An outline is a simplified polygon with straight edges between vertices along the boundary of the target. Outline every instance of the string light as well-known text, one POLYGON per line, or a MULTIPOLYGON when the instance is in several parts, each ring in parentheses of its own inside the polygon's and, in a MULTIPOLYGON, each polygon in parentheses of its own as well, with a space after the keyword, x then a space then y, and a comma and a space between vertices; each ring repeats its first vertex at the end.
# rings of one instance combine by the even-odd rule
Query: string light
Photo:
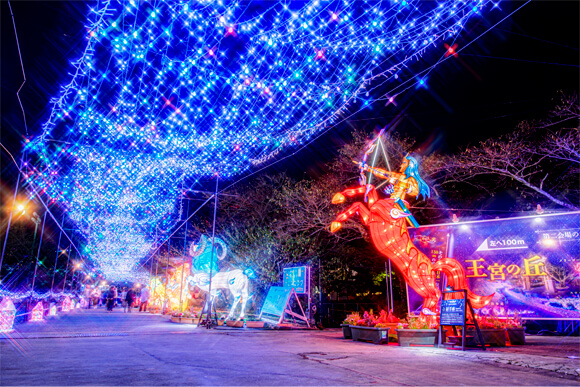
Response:
POLYGON ((486 0, 426 2, 393 0, 372 2, 344 1, 331 3, 315 0, 309 3, 267 2, 249 9, 239 2, 176 1, 150 2, 108 0, 90 11, 86 37, 87 46, 80 58, 73 62, 72 78, 51 101, 53 107, 40 135, 26 145, 38 162, 27 164, 26 179, 36 190, 62 205, 87 239, 84 253, 92 258, 107 279, 145 279, 135 271, 138 263, 151 249, 156 228, 170 229, 176 221, 176 205, 182 183, 219 174, 225 180, 268 161, 284 150, 309 142, 314 135, 339 121, 345 111, 365 103, 373 73, 380 73, 394 85, 417 78, 409 66, 420 58, 438 62, 442 55, 425 56, 428 48, 442 47, 444 40, 452 41, 471 17, 480 17, 482 10, 492 2, 486 0))

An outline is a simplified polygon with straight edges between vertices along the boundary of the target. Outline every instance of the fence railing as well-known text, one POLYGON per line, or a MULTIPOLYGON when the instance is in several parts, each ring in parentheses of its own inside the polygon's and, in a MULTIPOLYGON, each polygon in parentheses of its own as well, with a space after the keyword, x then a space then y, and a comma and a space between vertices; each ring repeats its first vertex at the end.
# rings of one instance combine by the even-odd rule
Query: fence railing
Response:
POLYGON ((323 326, 328 327, 338 327, 343 321, 347 314, 354 312, 363 312, 372 309, 376 312, 380 310, 382 307, 379 303, 367 302, 369 303, 347 302, 332 302, 330 303, 326 302, 321 305, 320 309, 321 318, 323 326))

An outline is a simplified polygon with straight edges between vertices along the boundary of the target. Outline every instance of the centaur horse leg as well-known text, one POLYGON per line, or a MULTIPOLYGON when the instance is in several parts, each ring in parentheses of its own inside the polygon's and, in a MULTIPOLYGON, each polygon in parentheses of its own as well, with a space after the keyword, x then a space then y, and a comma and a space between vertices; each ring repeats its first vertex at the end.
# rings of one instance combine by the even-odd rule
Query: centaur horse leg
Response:
POLYGON ((356 213, 360 214, 361 217, 364 224, 367 225, 371 215, 371 213, 363 202, 356 202, 350 207, 345 211, 338 215, 336 218, 337 221, 332 222, 330 230, 333 233, 341 229, 342 227, 342 223, 348 219, 356 213))
POLYGON ((241 291, 242 303, 240 315, 240 319, 245 317, 245 311, 246 305, 249 299, 249 292, 248 290, 249 286, 249 282, 246 275, 242 279, 242 286, 241 291))
MULTIPOLYGON (((234 315, 235 310, 240 301, 241 295, 242 294, 236 294, 238 295, 234 295, 234 302, 232 306, 228 315, 228 319, 232 319, 234 315)), ((241 313, 240 317, 243 317, 243 308, 242 310, 242 315, 241 313)))

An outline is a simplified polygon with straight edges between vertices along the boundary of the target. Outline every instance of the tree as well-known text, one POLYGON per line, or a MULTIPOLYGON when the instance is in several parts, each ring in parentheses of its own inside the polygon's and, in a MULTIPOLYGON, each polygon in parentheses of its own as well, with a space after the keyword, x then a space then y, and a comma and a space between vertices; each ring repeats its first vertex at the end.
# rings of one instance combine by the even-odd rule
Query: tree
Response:
MULTIPOLYGON (((268 287, 281 282, 283 267, 310 264, 315 293, 320 291, 317 285, 321 282, 325 295, 334 292, 341 296, 362 301, 384 303, 383 293, 386 284, 382 281, 375 283, 374 279, 385 270, 383 257, 379 255, 370 241, 367 228, 359 222, 347 222, 340 233, 330 233, 330 224, 345 205, 332 205, 331 200, 335 193, 358 184, 359 172, 358 166, 353 162, 361 159, 365 146, 373 136, 357 131, 353 134, 354 140, 343 147, 336 158, 326 166, 327 174, 295 181, 284 174, 262 175, 230 189, 220 197, 218 233, 228 244, 230 252, 228 262, 232 267, 254 269, 257 278, 252 282, 255 290, 253 300, 255 305, 261 305, 259 299, 264 296, 268 287)), ((385 134, 383 144, 396 169, 405 154, 411 149, 413 141, 394 135, 385 134)), ((385 159, 381 153, 376 165, 387 167, 385 159)), ((398 288, 399 282, 395 277, 394 286, 398 288)))
POLYGON ((568 96, 562 95, 559 104, 551 113, 548 119, 541 121, 524 121, 512 132, 494 139, 485 140, 474 146, 467 146, 459 154, 440 157, 438 162, 432 163, 429 172, 433 179, 449 192, 460 186, 468 186, 491 195, 503 189, 514 189, 518 191, 521 198, 525 199, 529 207, 533 207, 536 203, 553 204, 573 210, 580 209, 579 197, 580 189, 579 171, 580 157, 580 128, 579 124, 580 114, 577 95, 568 96))
POLYGON ((545 269, 548 276, 554 280, 558 282, 558 288, 562 289, 566 287, 567 282, 573 279, 579 275, 571 266, 566 263, 560 262, 558 264, 554 264, 546 260, 545 265, 545 269))

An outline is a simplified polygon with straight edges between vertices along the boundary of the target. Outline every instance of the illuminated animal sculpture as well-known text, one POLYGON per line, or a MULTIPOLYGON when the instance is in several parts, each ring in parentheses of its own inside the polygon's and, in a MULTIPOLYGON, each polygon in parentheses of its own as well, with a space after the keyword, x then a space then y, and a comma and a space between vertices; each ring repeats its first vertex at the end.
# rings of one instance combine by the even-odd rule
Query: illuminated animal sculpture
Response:
MULTIPOLYGON (((341 227, 342 223, 358 212, 365 225, 369 226, 371 236, 373 243, 380 253, 389 258, 402 273, 408 285, 412 287, 424 300, 423 304, 422 315, 433 315, 437 313, 438 303, 441 293, 435 284, 435 278, 432 271, 440 271, 446 274, 449 285, 456 289, 468 289, 465 273, 463 268, 457 260, 450 258, 445 258, 433 263, 413 244, 407 229, 407 221, 413 219, 407 208, 408 204, 404 199, 406 195, 414 196, 423 195, 429 195, 429 189, 427 185, 420 177, 418 171, 418 164, 414 157, 405 157, 399 173, 376 168, 360 163, 361 170, 369 171, 378 177, 389 180, 390 185, 390 197, 385 199, 379 199, 378 192, 372 184, 362 184, 359 188, 349 189, 335 195, 332 200, 333 205, 345 202, 346 198, 358 195, 364 195, 368 204, 361 202, 356 202, 345 211, 339 214, 331 225, 331 232, 337 232, 341 227)), ((467 296, 474 308, 480 308, 488 304, 493 296, 478 296, 468 290, 467 296)))
POLYGON ((230 290, 234 298, 234 302, 228 315, 228 319, 232 319, 236 308, 241 301, 241 309, 239 318, 244 318, 246 305, 249 298, 249 278, 254 272, 250 269, 243 270, 237 269, 226 271, 218 271, 217 260, 223 260, 227 253, 227 245, 220 239, 215 237, 216 251, 215 256, 212 260, 212 244, 210 239, 202 235, 199 243, 190 245, 190 254, 193 258, 191 271, 192 275, 188 277, 188 282, 199 287, 202 291, 209 292, 210 270, 211 272, 211 298, 215 297, 218 289, 230 290), (220 245, 222 249, 222 255, 217 255, 217 245, 220 245))

